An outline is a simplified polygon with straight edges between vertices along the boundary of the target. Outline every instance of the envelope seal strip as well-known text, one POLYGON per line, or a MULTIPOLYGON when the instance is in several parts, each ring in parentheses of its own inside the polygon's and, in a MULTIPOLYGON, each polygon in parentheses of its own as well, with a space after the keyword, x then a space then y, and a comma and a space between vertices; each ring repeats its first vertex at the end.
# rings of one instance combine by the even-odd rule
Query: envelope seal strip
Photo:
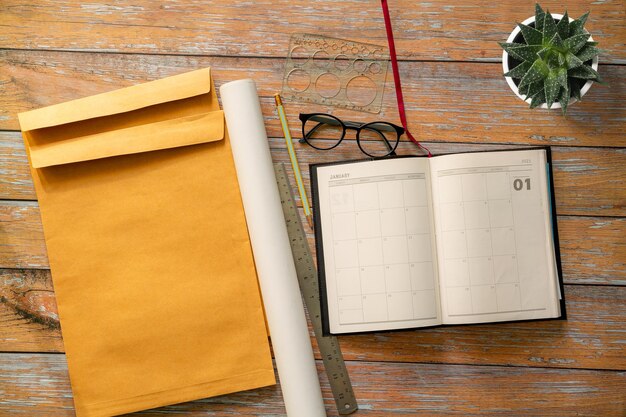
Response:
POLYGON ((326 105, 373 113, 380 113, 389 57, 386 47, 311 34, 296 33, 291 37, 289 51, 286 61, 281 94, 284 98, 296 101, 326 105))

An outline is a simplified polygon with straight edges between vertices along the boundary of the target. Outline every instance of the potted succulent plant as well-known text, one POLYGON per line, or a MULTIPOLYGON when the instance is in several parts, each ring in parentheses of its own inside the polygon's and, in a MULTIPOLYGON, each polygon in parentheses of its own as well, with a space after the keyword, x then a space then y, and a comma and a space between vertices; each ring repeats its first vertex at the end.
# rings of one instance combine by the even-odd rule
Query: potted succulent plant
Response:
POLYGON ((552 14, 548 11, 544 12, 540 5, 536 4, 535 15, 518 24, 505 43, 499 43, 503 49, 503 70, 508 84, 517 96, 529 103, 531 108, 539 107, 546 108, 561 108, 564 115, 569 105, 580 99, 589 89, 594 81, 602 82, 598 71, 598 55, 600 51, 591 37, 584 27, 589 12, 575 20, 570 18, 566 11, 564 15, 552 14))

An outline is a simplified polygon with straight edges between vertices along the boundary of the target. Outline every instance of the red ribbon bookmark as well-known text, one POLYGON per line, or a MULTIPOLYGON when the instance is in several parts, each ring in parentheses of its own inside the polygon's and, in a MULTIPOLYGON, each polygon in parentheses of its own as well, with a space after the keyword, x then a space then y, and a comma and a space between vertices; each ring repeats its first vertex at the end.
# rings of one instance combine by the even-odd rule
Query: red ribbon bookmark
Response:
POLYGON ((412 135, 408 128, 402 91, 400 76, 398 66, 394 40, 390 17, 387 2, 387 0, 381 0, 387 36, 394 79, 395 89, 397 100, 399 113, 402 125, 404 127, 407 137, 420 148, 428 153, 428 157, 433 157, 430 151, 418 141, 412 135))

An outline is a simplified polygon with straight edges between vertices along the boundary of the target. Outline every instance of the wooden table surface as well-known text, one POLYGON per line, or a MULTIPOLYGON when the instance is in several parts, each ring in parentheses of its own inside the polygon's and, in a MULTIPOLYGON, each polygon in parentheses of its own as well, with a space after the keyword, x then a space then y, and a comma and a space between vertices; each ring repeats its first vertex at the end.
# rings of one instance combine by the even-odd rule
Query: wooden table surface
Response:
MULTIPOLYGON (((357 416, 453 415, 543 416, 626 416, 626 132, 626 33, 624 0, 569 1, 568 12, 576 17, 591 9, 587 27, 604 50, 599 70, 608 85, 597 85, 563 117, 559 111, 531 110, 511 93, 501 73, 501 51, 496 41, 504 41, 516 23, 533 14, 533 2, 508 0, 416 1, 390 1, 410 128, 436 153, 551 145, 553 153, 554 175, 568 320, 464 326, 339 337, 360 407, 357 416)), ((208 66, 212 67, 217 85, 249 76, 257 80, 274 160, 289 161, 273 104, 273 94, 279 91, 290 34, 303 31, 386 46, 384 25, 379 1, 265 1, 224 3, 195 0, 148 1, 1 0, 0 13, 0 416, 74 416, 71 392, 36 197, 32 185, 16 116, 19 112, 208 66)), ((273 387, 171 406, 141 413, 148 416, 284 416, 280 387, 273 387)), ((329 111, 353 120, 387 120, 400 123, 389 70, 382 112, 377 115, 291 102, 285 102, 294 137, 299 129, 299 111, 329 111)), ((332 152, 322 153, 295 142, 308 188, 308 163, 361 158, 352 140, 332 152)), ((337 416, 327 380, 316 352, 328 416, 337 416)), ((564 11, 559 1, 544 1, 543 6, 556 13, 564 11)), ((403 141, 400 154, 417 154, 416 146, 403 141)))

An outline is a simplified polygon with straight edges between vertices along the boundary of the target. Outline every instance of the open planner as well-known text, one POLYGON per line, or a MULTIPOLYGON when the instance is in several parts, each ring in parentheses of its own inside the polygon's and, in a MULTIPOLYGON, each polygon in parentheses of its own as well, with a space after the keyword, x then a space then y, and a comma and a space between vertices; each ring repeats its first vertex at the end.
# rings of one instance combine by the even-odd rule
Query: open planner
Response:
POLYGON ((551 178, 550 148, 522 150, 463 153, 431 157, 411 157, 314 165, 311 169, 319 277, 324 331, 333 334, 412 328, 438 325, 480 323, 566 317, 551 178))

